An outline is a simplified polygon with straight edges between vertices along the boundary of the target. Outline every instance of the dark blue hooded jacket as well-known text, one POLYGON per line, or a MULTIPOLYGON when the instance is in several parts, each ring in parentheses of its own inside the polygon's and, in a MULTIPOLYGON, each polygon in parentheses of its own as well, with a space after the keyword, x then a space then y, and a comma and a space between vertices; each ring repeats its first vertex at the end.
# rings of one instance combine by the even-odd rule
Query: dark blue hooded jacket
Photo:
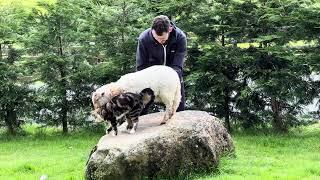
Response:
POLYGON ((163 45, 157 42, 152 35, 152 30, 150 28, 141 33, 138 40, 138 44, 136 56, 136 67, 138 71, 154 65, 165 65, 171 67, 176 70, 179 75, 181 82, 181 96, 182 94, 181 102, 177 111, 182 111, 185 107, 185 96, 183 78, 183 71, 184 59, 186 55, 187 48, 186 47, 186 36, 182 30, 175 26, 172 22, 173 29, 169 36, 167 43, 163 45))
POLYGON ((144 69, 153 65, 164 65, 169 66, 175 69, 178 73, 181 78, 182 76, 182 71, 185 57, 186 53, 186 35, 182 31, 182 30, 177 27, 173 26, 173 30, 170 34, 167 43, 163 45, 157 42, 152 35, 151 28, 148 29, 141 33, 139 37, 137 50, 136 57, 136 67, 138 71, 144 69))

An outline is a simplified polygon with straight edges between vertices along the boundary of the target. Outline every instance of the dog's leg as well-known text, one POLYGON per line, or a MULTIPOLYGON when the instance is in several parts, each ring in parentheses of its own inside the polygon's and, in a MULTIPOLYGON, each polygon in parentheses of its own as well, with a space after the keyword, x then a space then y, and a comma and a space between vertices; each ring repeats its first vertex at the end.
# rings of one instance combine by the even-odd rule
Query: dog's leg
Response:
POLYGON ((133 127, 130 131, 130 134, 134 134, 136 132, 138 125, 138 120, 139 122, 138 117, 135 117, 130 120, 133 122, 133 127))
POLYGON ((126 116, 127 124, 127 130, 130 134, 131 129, 133 129, 133 123, 130 117, 128 116, 126 116))
POLYGON ((111 135, 116 136, 117 136, 118 132, 117 126, 117 122, 116 118, 113 118, 111 121, 111 127, 113 130, 113 134, 111 135))
POLYGON ((109 134, 112 130, 113 129, 112 126, 110 127, 106 130, 106 134, 109 134))
POLYGON ((122 118, 117 120, 118 122, 118 126, 120 126, 126 121, 126 117, 122 117, 122 118))

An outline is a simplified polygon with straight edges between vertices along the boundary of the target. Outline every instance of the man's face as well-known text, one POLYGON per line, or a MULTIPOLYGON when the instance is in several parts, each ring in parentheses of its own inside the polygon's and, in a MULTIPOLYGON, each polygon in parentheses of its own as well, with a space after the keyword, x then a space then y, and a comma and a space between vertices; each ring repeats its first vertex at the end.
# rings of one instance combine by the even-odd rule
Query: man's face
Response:
POLYGON ((172 27, 169 27, 169 31, 167 32, 163 32, 161 36, 157 35, 155 31, 156 30, 152 30, 152 34, 155 39, 161 44, 165 44, 169 37, 171 30, 172 32, 172 27))

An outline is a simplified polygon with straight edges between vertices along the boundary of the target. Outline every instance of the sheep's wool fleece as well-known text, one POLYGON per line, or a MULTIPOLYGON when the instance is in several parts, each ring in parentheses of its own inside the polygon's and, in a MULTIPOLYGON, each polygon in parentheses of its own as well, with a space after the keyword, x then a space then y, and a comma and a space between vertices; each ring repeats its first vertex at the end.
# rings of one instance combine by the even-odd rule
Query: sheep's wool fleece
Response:
POLYGON ((155 65, 138 72, 132 73, 127 74, 121 77, 116 83, 122 89, 126 92, 139 93, 145 88, 152 88, 156 97, 160 94, 160 90, 163 91, 173 91, 172 87, 176 87, 180 82, 179 77, 176 71, 170 67, 161 65, 155 65))

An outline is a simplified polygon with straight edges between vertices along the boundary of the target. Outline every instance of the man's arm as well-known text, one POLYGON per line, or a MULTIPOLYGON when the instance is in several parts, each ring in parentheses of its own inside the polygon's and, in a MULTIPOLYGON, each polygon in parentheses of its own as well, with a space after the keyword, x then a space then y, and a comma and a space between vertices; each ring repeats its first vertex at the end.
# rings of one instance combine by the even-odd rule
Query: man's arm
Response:
POLYGON ((187 44, 186 40, 186 36, 184 35, 183 35, 178 39, 177 44, 177 49, 175 54, 173 60, 172 64, 168 65, 177 71, 180 75, 182 72, 182 71, 184 63, 184 59, 186 55, 187 49, 186 44, 187 44))
POLYGON ((139 39, 138 42, 137 50, 136 55, 136 70, 139 71, 148 67, 149 67, 148 59, 147 50, 144 43, 139 39))

